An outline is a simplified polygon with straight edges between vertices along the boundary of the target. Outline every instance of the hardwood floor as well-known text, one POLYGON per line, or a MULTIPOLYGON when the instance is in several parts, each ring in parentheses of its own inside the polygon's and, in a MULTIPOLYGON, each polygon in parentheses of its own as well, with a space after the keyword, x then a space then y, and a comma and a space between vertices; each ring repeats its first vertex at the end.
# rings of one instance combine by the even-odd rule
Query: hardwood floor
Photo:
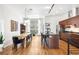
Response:
MULTIPOLYGON (((12 46, 7 47, 2 51, 4 52, 0 52, 1 55, 67 55, 67 43, 61 40, 60 39, 60 44, 59 49, 48 49, 47 47, 45 48, 44 49, 42 45, 41 47, 41 40, 40 36, 34 36, 31 43, 28 47, 23 48, 19 47, 16 52, 13 48, 12 50, 12 46)), ((75 49, 74 50, 73 52, 72 50, 72 54, 76 55, 79 54, 79 49, 71 45, 71 48, 75 49)))

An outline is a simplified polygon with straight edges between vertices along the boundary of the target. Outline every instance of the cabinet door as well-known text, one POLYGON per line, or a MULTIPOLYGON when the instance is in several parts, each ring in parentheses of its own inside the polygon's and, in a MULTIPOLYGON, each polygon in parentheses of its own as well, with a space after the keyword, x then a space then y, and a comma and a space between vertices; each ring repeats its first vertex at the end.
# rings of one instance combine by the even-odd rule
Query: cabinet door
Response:
POLYGON ((53 48, 59 48, 59 40, 58 35, 54 35, 53 38, 53 48))
POLYGON ((67 41, 67 36, 65 35, 68 35, 62 32, 60 35, 62 37, 60 37, 62 40, 67 41))
POLYGON ((57 35, 53 35, 50 39, 49 37, 49 48, 53 48, 54 49, 59 48, 59 40, 57 35))

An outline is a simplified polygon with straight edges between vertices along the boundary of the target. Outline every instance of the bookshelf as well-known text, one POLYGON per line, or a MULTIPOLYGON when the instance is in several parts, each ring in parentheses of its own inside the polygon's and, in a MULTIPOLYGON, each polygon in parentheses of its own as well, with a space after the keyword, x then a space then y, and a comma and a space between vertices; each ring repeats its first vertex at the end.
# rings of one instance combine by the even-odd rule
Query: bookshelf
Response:
POLYGON ((50 24, 49 23, 45 23, 45 32, 48 36, 49 35, 51 31, 50 26, 50 24))

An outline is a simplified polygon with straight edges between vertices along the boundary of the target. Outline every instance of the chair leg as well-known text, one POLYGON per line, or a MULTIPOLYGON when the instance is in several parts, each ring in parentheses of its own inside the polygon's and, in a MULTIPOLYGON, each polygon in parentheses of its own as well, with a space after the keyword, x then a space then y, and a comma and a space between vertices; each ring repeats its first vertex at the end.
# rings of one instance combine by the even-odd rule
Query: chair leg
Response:
POLYGON ((41 40, 41 47, 43 43, 43 37, 41 40))
POLYGON ((22 48, 24 48, 24 39, 21 44, 22 48))
POLYGON ((13 49, 17 50, 17 44, 14 44, 13 49))

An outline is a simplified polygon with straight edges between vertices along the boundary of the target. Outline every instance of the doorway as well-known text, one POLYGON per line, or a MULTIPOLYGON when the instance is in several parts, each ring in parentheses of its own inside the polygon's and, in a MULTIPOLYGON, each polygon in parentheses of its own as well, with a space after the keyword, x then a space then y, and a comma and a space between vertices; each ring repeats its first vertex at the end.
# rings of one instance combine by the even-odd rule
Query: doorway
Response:
POLYGON ((30 24, 30 31, 34 36, 38 34, 38 20, 36 19, 32 19, 30 22, 31 26, 30 24))

